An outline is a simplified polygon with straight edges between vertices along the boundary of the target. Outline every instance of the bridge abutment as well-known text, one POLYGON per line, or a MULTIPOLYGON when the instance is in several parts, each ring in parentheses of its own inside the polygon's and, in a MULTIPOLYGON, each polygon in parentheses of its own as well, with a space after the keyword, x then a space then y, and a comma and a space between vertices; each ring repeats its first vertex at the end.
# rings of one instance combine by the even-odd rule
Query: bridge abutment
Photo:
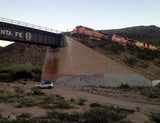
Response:
POLYGON ((150 86, 151 85, 151 81, 139 75, 138 75, 127 66, 123 65, 108 57, 93 50, 93 49, 89 48, 82 44, 67 36, 65 36, 64 39, 66 43, 65 47, 58 48, 54 48, 48 47, 47 49, 43 70, 42 79, 45 80, 55 80, 59 83, 67 83, 87 85, 87 84, 92 85, 97 85, 114 86, 118 86, 122 83, 126 83, 132 85, 139 85, 143 86, 146 85, 150 86))

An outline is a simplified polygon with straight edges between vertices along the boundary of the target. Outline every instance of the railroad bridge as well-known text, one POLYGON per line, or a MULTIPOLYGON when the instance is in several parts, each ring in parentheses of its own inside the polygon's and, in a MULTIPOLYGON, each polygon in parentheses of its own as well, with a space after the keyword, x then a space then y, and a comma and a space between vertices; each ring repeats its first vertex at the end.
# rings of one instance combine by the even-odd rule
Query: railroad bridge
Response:
POLYGON ((60 47, 62 42, 62 35, 60 31, 49 28, 39 26, 31 24, 18 21, 4 18, 0 18, 0 40, 5 40, 9 41, 20 42, 34 44, 44 45, 49 46, 56 47, 60 47))

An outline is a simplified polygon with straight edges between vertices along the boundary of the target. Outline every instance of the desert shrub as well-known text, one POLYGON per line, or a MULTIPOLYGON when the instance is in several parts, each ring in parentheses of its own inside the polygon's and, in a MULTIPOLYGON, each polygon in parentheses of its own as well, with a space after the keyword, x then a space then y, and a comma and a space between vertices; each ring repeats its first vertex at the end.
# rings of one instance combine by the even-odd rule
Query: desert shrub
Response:
POLYGON ((129 85, 130 84, 121 84, 118 88, 123 90, 124 91, 128 91, 132 89, 129 85))
POLYGON ((15 86, 15 92, 18 93, 24 93, 24 89, 23 91, 18 85, 16 88, 15 86))
POLYGON ((44 98, 45 103, 53 103, 55 100, 55 96, 52 94, 48 95, 47 94, 44 98))
POLYGON ((33 78, 31 78, 35 81, 41 81, 41 78, 42 70, 37 68, 35 69, 33 69, 32 72, 33 78))
POLYGON ((87 123, 103 123, 112 122, 116 122, 120 121, 126 117, 126 114, 135 112, 132 110, 121 108, 112 106, 108 106, 104 105, 106 106, 96 107, 84 112, 85 113, 75 113, 77 112, 69 113, 64 113, 55 111, 49 112, 47 114, 47 118, 51 119, 54 118, 59 119, 63 121, 70 121, 68 122, 75 121, 77 122, 81 121, 87 123))
POLYGON ((92 109, 88 110, 90 111, 85 112, 83 116, 85 120, 85 122, 94 123, 100 123, 113 122, 117 122, 125 118, 126 116, 127 115, 123 115, 123 114, 112 111, 107 108, 96 108, 92 109))
POLYGON ((31 114, 27 112, 25 113, 23 113, 17 117, 20 118, 24 118, 22 119, 27 118, 31 118, 32 114, 31 114))
POLYGON ((160 113, 151 113, 150 117, 151 121, 154 121, 156 123, 160 123, 160 113))
POLYGON ((137 57, 143 60, 154 60, 154 58, 148 54, 146 54, 142 52, 141 52, 139 53, 138 53, 137 57))
POLYGON ((106 88, 106 86, 102 85, 97 86, 100 88, 106 88))
POLYGON ((160 98, 160 86, 159 88, 160 85, 152 86, 148 87, 150 86, 135 86, 131 87, 127 84, 122 84, 118 87, 116 88, 119 89, 120 89, 124 91, 132 91, 130 90, 138 91, 141 93, 139 94, 146 96, 150 98, 160 98))
POLYGON ((85 102, 87 102, 87 99, 80 97, 78 97, 78 104, 82 106, 83 104, 84 106, 85 102))
POLYGON ((97 103, 92 103, 91 102, 90 107, 101 107, 101 104, 97 103))
POLYGON ((35 81, 36 81, 40 82, 41 80, 41 75, 37 74, 39 75, 36 74, 35 76, 34 74, 32 80, 35 81))
POLYGON ((34 95, 45 95, 45 93, 41 91, 41 89, 36 87, 32 87, 31 90, 32 91, 34 95))
POLYGON ((42 70, 38 68, 32 69, 32 67, 27 66, 29 67, 22 65, 18 65, 20 66, 5 67, 7 68, 0 69, 0 81, 5 82, 14 82, 15 80, 22 79, 26 80, 29 79, 33 79, 35 81, 39 81, 41 80, 41 76, 42 70))
POLYGON ((9 96, 3 93, 0 93, 0 102, 6 102, 9 97, 9 96))
POLYGON ((136 47, 134 45, 126 44, 126 46, 130 54, 134 55, 136 52, 136 47))
POLYGON ((82 118, 82 115, 78 113, 74 112, 71 114, 66 113, 62 113, 55 111, 47 113, 47 118, 57 118, 63 121, 77 121, 82 118))
POLYGON ((116 43, 110 47, 110 50, 115 53, 118 54, 123 51, 124 53, 125 49, 124 46, 122 44, 116 43))
POLYGON ((17 79, 32 79, 33 75, 32 77, 32 72, 31 72, 24 70, 20 70, 22 71, 18 71, 16 72, 14 77, 17 79))
POLYGON ((138 63, 138 60, 134 57, 130 57, 129 59, 126 55, 124 61, 125 62, 129 65, 134 65, 138 63))
POLYGON ((38 104, 35 100, 28 98, 23 98, 19 100, 20 105, 19 103, 19 105, 27 107, 37 106, 38 104))
POLYGON ((138 48, 138 52, 137 50, 138 54, 137 52, 137 57, 143 60, 154 60, 155 58, 159 58, 160 56, 158 55, 160 55, 159 51, 153 50, 151 50, 146 48, 142 49, 144 48, 138 48))
POLYGON ((148 68, 149 64, 150 63, 141 62, 140 65, 140 67, 144 68, 148 68))
POLYGON ((150 98, 160 98, 160 89, 158 84, 157 86, 153 87, 143 87, 139 89, 140 93, 141 94, 146 96, 150 98))
POLYGON ((37 68, 33 69, 32 68, 32 72, 35 74, 42 74, 42 70, 37 68))
POLYGON ((0 82, 14 82, 15 80, 10 73, 0 73, 0 82))
POLYGON ((54 107, 58 108, 63 109, 69 109, 74 107, 70 104, 70 102, 65 100, 61 100, 57 102, 56 101, 56 106, 54 107))
POLYGON ((159 67, 160 67, 160 61, 156 61, 154 64, 159 67))
POLYGON ((71 103, 72 102, 75 102, 75 99, 74 98, 70 98, 71 103))
POLYGON ((141 108, 142 107, 136 106, 136 111, 139 112, 140 112, 141 108))

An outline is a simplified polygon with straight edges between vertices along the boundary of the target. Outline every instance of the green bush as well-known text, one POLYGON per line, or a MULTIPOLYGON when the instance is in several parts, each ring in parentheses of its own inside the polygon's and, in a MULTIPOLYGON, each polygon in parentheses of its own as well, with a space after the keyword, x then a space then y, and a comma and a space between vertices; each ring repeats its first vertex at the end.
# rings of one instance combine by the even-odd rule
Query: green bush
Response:
POLYGON ((42 70, 37 68, 35 69, 32 70, 33 75, 32 73, 33 77, 32 79, 35 81, 41 81, 41 78, 42 70))
POLYGON ((52 94, 48 95, 47 94, 44 98, 45 103, 53 103, 55 100, 55 96, 52 94))
POLYGON ((102 123, 113 122, 117 122, 125 118, 126 116, 126 115, 113 111, 112 111, 107 108, 95 108, 93 109, 88 110, 90 111, 85 112, 83 116, 85 120, 85 122, 94 123, 102 123))
POLYGON ((156 123, 160 123, 160 113, 151 113, 150 117, 151 121, 154 121, 156 123))
POLYGON ((35 100, 28 98, 23 98, 19 100, 20 105, 19 103, 19 105, 27 107, 38 106, 38 104, 35 100))
POLYGON ((22 71, 17 71, 14 76, 16 79, 32 79, 33 75, 32 77, 32 72, 31 72, 24 70, 20 70, 22 71))
POLYGON ((158 84, 157 86, 151 87, 141 87, 139 90, 141 94, 146 96, 150 98, 160 98, 160 89, 158 84))
POLYGON ((124 61, 125 62, 129 65, 134 65, 138 63, 138 60, 134 57, 130 57, 129 59, 126 55, 124 61))
POLYGON ((73 98, 70 99, 71 102, 75 102, 75 99, 73 98))
POLYGON ((23 113, 17 117, 20 118, 24 118, 22 119, 27 118, 31 118, 32 114, 31 114, 27 112, 28 113, 23 113))
POLYGON ((146 48, 142 49, 144 48, 138 48, 137 53, 138 51, 137 56, 137 57, 143 60, 154 60, 155 58, 159 58, 160 56, 160 55, 159 51, 153 50, 151 50, 146 48))
POLYGON ((118 87, 116 88, 121 89, 124 91, 131 91, 132 90, 139 91, 141 95, 148 96, 146 97, 153 98, 160 98, 160 86, 159 88, 160 85, 152 86, 151 87, 145 86, 137 86, 131 87, 127 84, 122 84, 118 87))
POLYGON ((149 63, 141 62, 140 65, 140 67, 144 68, 148 68, 149 67, 149 63))
POLYGON ((122 44, 116 43, 110 47, 110 50, 117 54, 118 54, 123 51, 124 53, 125 49, 124 46, 122 44))
POLYGON ((15 80, 10 73, 0 73, 0 82, 14 82, 15 80))
POLYGON ((130 84, 121 84, 118 88, 123 90, 124 91, 128 91, 132 89, 129 85, 130 84))
POLYGON ((47 118, 57 118, 63 121, 80 121, 78 120, 82 118, 82 115, 78 113, 74 112, 71 114, 66 113, 62 113, 55 111, 47 113, 47 118))
POLYGON ((32 91, 34 95, 45 95, 45 93, 41 91, 41 89, 36 87, 32 87, 31 90, 32 91))
POLYGON ((42 74, 42 70, 37 68, 35 69, 34 69, 31 71, 35 74, 37 74, 41 75, 42 74))
POLYGON ((15 86, 15 92, 18 93, 24 93, 24 89, 23 91, 18 85, 16 88, 15 86))
POLYGON ((6 102, 9 97, 7 94, 1 93, 0 94, 0 102, 6 102))
POLYGON ((70 104, 70 102, 65 100, 61 100, 57 102, 56 101, 56 106, 54 107, 58 108, 63 109, 69 109, 74 107, 70 104))
POLYGON ((13 82, 19 79, 25 79, 25 80, 29 79, 33 79, 35 81, 39 81, 41 80, 41 76, 42 70, 38 68, 33 69, 30 67, 24 66, 18 65, 20 66, 15 66, 6 68, 0 69, 0 82, 13 82))
POLYGON ((156 61, 154 64, 159 67, 160 67, 160 61, 156 61))
POLYGON ((83 104, 84 106, 85 102, 87 102, 87 99, 80 97, 78 97, 78 104, 82 106, 83 104))

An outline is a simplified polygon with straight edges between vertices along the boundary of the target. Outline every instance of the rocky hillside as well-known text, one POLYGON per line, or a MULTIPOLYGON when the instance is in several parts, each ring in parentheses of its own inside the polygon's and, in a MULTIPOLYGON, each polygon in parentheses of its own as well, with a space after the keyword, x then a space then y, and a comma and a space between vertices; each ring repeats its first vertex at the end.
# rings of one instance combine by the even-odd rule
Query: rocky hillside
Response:
POLYGON ((19 43, 14 43, 12 44, 7 46, 3 48, 1 46, 0 51, 0 67, 1 69, 5 67, 9 67, 22 66, 28 66, 36 68, 42 68, 42 67, 44 60, 45 55, 46 47, 34 45, 19 43))
POLYGON ((129 38, 143 42, 149 43, 154 45, 156 46, 160 46, 160 27, 159 27, 152 25, 150 26, 140 26, 125 28, 121 29, 107 30, 100 30, 104 33, 109 34, 117 34, 117 35, 129 38))

